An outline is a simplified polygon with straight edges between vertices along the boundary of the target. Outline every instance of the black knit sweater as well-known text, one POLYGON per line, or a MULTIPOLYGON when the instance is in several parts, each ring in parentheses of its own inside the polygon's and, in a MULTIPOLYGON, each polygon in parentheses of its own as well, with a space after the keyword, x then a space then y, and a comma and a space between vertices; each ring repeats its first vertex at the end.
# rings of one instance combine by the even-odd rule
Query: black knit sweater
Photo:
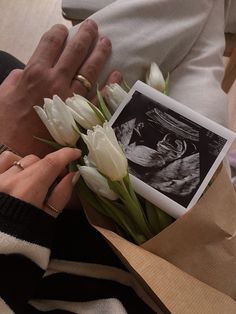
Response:
POLYGON ((0 310, 0 314, 15 313, 86 313, 146 313, 154 313, 145 303, 150 301, 132 276, 124 267, 97 231, 90 226, 81 210, 66 210, 56 219, 30 204, 0 192, 0 310), (133 289, 134 285, 138 291, 139 297, 133 289))

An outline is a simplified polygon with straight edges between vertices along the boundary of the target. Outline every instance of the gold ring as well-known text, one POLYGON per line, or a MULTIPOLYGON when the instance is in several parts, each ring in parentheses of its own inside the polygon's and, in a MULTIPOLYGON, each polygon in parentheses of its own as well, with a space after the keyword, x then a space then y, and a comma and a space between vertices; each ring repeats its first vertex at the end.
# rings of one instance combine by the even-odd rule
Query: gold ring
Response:
POLYGON ((50 204, 48 203, 46 203, 45 206, 46 206, 53 211, 57 213, 58 213, 62 212, 60 211, 50 204))
POLYGON ((75 76, 74 79, 77 80, 82 83, 83 86, 89 91, 91 90, 92 86, 92 84, 83 76, 79 74, 75 76))
POLYGON ((20 161, 14 161, 12 165, 15 166, 17 166, 19 169, 24 170, 24 168, 21 163, 20 161))

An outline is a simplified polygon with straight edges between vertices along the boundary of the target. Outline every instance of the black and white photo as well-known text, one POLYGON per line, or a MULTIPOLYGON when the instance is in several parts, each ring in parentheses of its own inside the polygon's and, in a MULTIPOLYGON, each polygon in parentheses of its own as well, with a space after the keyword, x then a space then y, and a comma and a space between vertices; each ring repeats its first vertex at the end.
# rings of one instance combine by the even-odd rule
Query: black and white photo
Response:
POLYGON ((128 160, 129 168, 129 173, 138 180, 134 180, 135 186, 140 185, 138 189, 146 198, 147 187, 149 187, 148 195, 153 195, 156 191, 157 200, 161 193, 169 204, 167 207, 177 204, 181 207, 186 209, 193 204, 194 197, 200 196, 210 179, 209 172, 217 167, 222 159, 227 147, 234 134, 226 129, 213 122, 209 123, 206 118, 192 111, 168 97, 155 91, 139 81, 130 93, 126 102, 122 104, 112 119, 112 126, 128 160), (225 133, 220 131, 224 129, 225 133))

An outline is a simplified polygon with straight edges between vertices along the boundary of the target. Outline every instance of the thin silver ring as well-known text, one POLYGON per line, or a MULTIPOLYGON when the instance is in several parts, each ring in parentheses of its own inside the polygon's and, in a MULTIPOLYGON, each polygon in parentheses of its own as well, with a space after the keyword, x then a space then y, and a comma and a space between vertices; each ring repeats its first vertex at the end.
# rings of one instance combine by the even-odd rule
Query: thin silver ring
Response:
POLYGON ((20 161, 14 161, 12 165, 15 166, 17 166, 19 169, 24 170, 25 169, 22 165, 20 161))
POLYGON ((79 74, 75 76, 74 79, 79 81, 88 91, 90 91, 92 87, 92 85, 89 81, 89 80, 85 78, 85 77, 80 74, 79 74))

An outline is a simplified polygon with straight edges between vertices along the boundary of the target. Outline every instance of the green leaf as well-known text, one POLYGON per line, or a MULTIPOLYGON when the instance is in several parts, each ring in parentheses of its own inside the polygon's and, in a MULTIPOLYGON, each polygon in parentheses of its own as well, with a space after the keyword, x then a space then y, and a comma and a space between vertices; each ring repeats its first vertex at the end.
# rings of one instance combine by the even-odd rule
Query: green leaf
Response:
POLYGON ((131 196, 135 201, 136 202, 138 203, 140 208, 141 208, 141 206, 139 202, 139 200, 135 192, 132 184, 130 178, 128 171, 127 174, 123 179, 123 183, 124 182, 129 192, 129 193, 131 196))
POLYGON ((165 88, 164 93, 165 95, 169 95, 169 91, 170 81, 170 76, 168 71, 167 77, 165 81, 165 88))
POLYGON ((122 88, 127 92, 129 92, 131 88, 130 87, 127 82, 123 79, 122 82, 122 88))
POLYGON ((158 214, 160 225, 161 230, 165 229, 167 227, 175 221, 175 219, 159 208, 157 206, 156 209, 158 214))
POLYGON ((138 231, 135 225, 126 213, 125 209, 123 205, 116 202, 112 202, 102 197, 99 197, 104 204, 105 206, 108 210, 110 218, 111 218, 119 225, 129 238, 132 238, 136 244, 140 244, 146 241, 147 239, 145 236, 138 231))
POLYGON ((106 116, 102 110, 100 111, 95 105, 88 101, 88 103, 91 108, 97 116, 101 122, 102 124, 107 120, 106 116))
POLYGON ((66 146, 61 145, 56 142, 48 140, 38 137, 34 136, 34 138, 42 142, 51 146, 52 147, 57 150, 62 148, 66 146))
POLYGON ((125 233, 128 239, 132 239, 136 244, 140 244, 146 240, 142 235, 136 236, 135 231, 135 226, 132 225, 132 223, 126 215, 125 217, 125 210, 122 205, 117 202, 113 202, 106 199, 98 196, 88 188, 82 177, 79 181, 77 184, 77 189, 79 193, 86 201, 86 202, 101 214, 112 219, 125 233))
POLYGON ((147 220, 139 201, 135 193, 135 192, 131 195, 126 185, 123 181, 119 182, 115 181, 112 181, 108 178, 107 177, 108 184, 111 189, 119 195, 120 199, 126 207, 127 211, 127 214, 137 226, 138 230, 139 229, 141 234, 144 234, 147 239, 151 238, 153 234, 152 233, 147 222, 147 220))
POLYGON ((109 121, 110 120, 112 116, 108 108, 107 107, 105 102, 99 90, 98 85, 97 88, 97 96, 99 104, 99 107, 102 112, 104 115, 107 121, 109 121))
POLYGON ((156 207, 151 203, 149 201, 145 200, 145 207, 146 211, 147 219, 154 234, 158 234, 161 231, 159 217, 157 213, 156 207))
POLYGON ((69 173, 70 172, 77 172, 78 170, 77 166, 78 162, 76 161, 72 161, 68 166, 69 173))
POLYGON ((113 181, 109 178, 104 176, 107 180, 109 186, 111 190, 112 190, 117 194, 118 194, 121 199, 125 199, 124 192, 122 185, 119 183, 121 182, 113 181))
POLYGON ((96 209, 98 208, 98 199, 94 193, 88 188, 82 177, 81 176, 78 182, 77 181, 76 188, 77 189, 79 196, 80 194, 82 198, 86 200, 89 205, 96 209))

